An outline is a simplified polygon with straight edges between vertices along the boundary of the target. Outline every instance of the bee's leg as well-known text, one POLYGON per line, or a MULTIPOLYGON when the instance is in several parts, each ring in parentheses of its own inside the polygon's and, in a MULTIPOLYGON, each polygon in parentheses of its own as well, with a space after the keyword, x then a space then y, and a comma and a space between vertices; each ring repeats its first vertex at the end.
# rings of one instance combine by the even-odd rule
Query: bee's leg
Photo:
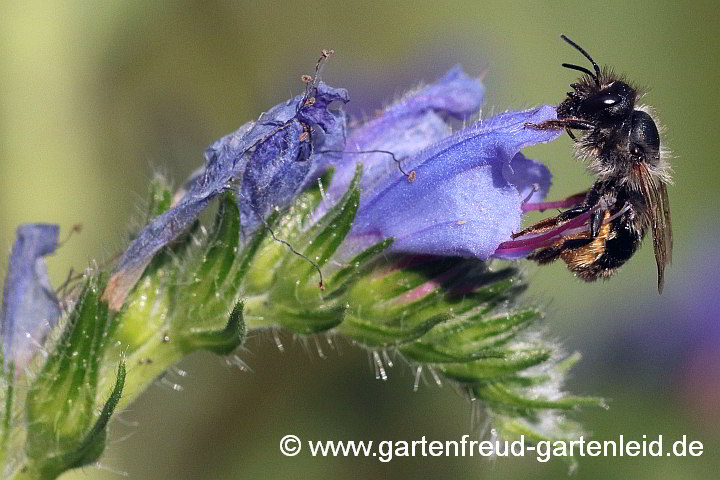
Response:
POLYGON ((595 127, 591 123, 577 119, 570 118, 568 119, 562 119, 550 120, 537 124, 529 122, 524 123, 524 126, 527 127, 539 130, 554 130, 563 129, 567 130, 571 129, 582 130, 591 130, 595 127))
POLYGON ((531 233, 542 233, 553 229, 558 226, 558 217, 549 217, 538 222, 517 233, 511 235, 512 238, 516 238, 531 233))
POLYGON ((569 128, 565 128, 566 132, 571 139, 576 142, 578 141, 574 134, 573 134, 571 129, 569 128))
POLYGON ((583 203, 589 191, 584 192, 581 192, 568 197, 562 200, 557 201, 524 203, 522 206, 522 211, 543 211, 556 208, 561 209, 575 207, 583 203))
POLYGON ((527 259, 532 260, 537 262, 541 265, 548 264, 553 262, 560 257, 563 252, 563 243, 561 242, 555 245, 537 250, 526 257, 527 259))
POLYGON ((605 216, 606 210, 601 208, 596 210, 592 213, 590 221, 590 230, 591 238, 596 238, 598 235, 602 226, 605 216))
POLYGON ((596 238, 599 234, 606 218, 612 214, 612 207, 616 201, 616 197, 610 192, 606 191, 607 185, 597 182, 588 194, 586 203, 595 206, 589 221, 590 231, 590 238, 596 238))
POLYGON ((544 219, 517 233, 512 234, 512 238, 516 238, 531 233, 543 233, 551 230, 571 219, 588 211, 591 207, 584 205, 578 205, 557 215, 557 216, 544 219))
POLYGON ((559 221, 564 222, 572 219, 589 211, 592 207, 586 204, 581 204, 569 209, 562 212, 556 217, 559 221))

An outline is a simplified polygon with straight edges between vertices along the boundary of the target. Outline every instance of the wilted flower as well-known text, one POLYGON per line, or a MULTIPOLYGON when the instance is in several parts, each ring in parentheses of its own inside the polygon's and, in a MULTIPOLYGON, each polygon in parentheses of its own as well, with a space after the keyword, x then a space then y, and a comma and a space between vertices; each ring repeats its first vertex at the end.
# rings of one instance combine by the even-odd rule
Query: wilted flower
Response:
POLYGON ((184 233, 216 196, 232 187, 236 191, 245 235, 249 235, 264 222, 271 209, 287 207, 311 177, 324 167, 329 159, 322 149, 335 151, 343 148, 345 141, 345 113, 330 108, 333 102, 346 103, 348 99, 347 90, 332 88, 321 82, 308 88, 307 93, 274 107, 261 115, 257 121, 246 123, 236 131, 213 143, 205 152, 205 168, 188 181, 185 192, 172 208, 155 218, 138 235, 120 259, 109 282, 106 296, 112 309, 118 310, 155 253, 184 233))
POLYGON ((17 369, 21 369, 28 363, 60 316, 60 306, 50 283, 44 257, 53 253, 57 246, 59 226, 50 224, 26 224, 18 227, 16 239, 11 252, 9 269, 5 281, 3 301, 1 330, 3 341, 4 360, 6 372, 11 364, 17 369))

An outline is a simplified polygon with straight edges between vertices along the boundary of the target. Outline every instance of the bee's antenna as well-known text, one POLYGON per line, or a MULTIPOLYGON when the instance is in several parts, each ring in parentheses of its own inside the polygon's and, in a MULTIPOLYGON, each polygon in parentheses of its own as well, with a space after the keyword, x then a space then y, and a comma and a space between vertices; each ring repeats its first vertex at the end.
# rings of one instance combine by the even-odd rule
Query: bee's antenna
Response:
POLYGON ((595 81, 598 86, 600 86, 599 82, 599 78, 601 74, 600 68, 590 55, 581 47, 566 36, 562 33, 561 38, 577 50, 591 62, 595 72, 595 76, 588 70, 578 66, 569 64, 563 64, 562 66, 564 67, 582 71, 590 75, 595 81))
POLYGON ((566 68, 575 70, 580 71, 587 74, 597 82, 598 80, 597 75, 592 72, 586 68, 581 66, 576 65, 572 64, 564 63, 561 66, 566 68))

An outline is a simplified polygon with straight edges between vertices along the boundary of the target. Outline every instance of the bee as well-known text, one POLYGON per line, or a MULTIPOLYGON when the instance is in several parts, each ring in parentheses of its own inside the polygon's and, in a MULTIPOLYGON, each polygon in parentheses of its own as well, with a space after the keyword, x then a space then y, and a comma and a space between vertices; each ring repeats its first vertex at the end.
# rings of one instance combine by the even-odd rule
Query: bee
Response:
POLYGON ((652 233, 657 272, 657 291, 662 294, 665 268, 671 261, 673 239, 667 185, 671 183, 670 168, 666 152, 662 149, 659 131, 648 106, 635 106, 639 96, 638 89, 607 67, 601 68, 586 51, 563 34, 562 39, 578 51, 592 64, 593 70, 574 64, 562 63, 563 67, 582 72, 583 76, 571 86, 572 90, 557 107, 557 119, 525 126, 537 129, 564 129, 575 143, 576 156, 589 162, 589 169, 597 179, 589 190, 569 198, 563 206, 571 208, 554 217, 546 219, 513 236, 522 238, 536 237, 540 234, 559 230, 582 215, 587 218, 587 226, 566 230, 527 257, 543 265, 561 258, 575 275, 587 282, 610 277, 638 250, 648 230, 652 233))

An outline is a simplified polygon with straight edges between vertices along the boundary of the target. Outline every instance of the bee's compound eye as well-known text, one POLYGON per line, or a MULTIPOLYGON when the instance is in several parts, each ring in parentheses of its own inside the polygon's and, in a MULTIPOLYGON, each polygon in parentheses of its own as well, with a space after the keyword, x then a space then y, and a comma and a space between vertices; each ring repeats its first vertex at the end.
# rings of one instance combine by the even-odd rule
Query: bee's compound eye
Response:
POLYGON ((581 110, 583 113, 590 114, 595 114, 612 107, 621 102, 622 98, 618 95, 607 93, 595 95, 589 98, 582 103, 581 110))
POLYGON ((616 81, 602 90, 595 93, 584 99, 579 108, 580 116, 593 118, 597 121, 609 124, 627 118, 632 111, 635 99, 635 91, 627 84, 620 81, 616 81))
MULTIPOLYGON (((630 135, 630 154, 640 156, 659 157, 660 143, 659 133, 656 124, 650 115, 645 112, 639 110, 635 110, 632 115, 632 119, 630 135)), ((649 161, 650 157, 645 159, 649 161)))

